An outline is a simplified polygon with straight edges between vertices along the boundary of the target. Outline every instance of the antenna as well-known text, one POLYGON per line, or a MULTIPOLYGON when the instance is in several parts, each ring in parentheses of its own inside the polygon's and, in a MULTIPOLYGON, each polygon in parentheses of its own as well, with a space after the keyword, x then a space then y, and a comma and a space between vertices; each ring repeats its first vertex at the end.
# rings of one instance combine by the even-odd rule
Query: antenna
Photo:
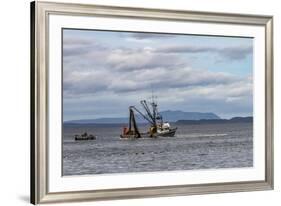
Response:
POLYGON ((152 97, 152 102, 154 102, 154 91, 152 86, 152 95, 151 99, 152 97))
POLYGON ((152 84, 151 86, 151 90, 152 94, 151 99, 152 102, 150 103, 157 104, 157 97, 158 96, 154 95, 154 90, 152 84))

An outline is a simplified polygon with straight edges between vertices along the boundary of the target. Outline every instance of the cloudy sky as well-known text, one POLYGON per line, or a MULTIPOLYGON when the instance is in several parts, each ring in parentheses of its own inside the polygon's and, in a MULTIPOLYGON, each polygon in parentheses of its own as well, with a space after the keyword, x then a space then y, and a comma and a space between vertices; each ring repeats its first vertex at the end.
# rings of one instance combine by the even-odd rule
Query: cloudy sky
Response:
POLYGON ((229 118, 235 116, 251 116, 253 107, 252 95, 253 89, 252 79, 253 69, 253 38, 246 38, 190 35, 177 35, 145 33, 119 32, 63 29, 63 121, 77 119, 88 119, 104 117, 124 117, 128 115, 128 105, 134 105, 139 106, 139 101, 143 99, 149 99, 153 90, 159 104, 159 111, 176 110, 198 112, 213 112, 223 118, 229 118))

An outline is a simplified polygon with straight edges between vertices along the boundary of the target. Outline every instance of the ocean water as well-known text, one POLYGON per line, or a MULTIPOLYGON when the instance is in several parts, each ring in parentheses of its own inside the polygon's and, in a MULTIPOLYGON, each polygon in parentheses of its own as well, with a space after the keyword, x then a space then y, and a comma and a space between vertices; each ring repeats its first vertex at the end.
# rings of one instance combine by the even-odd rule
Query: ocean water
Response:
MULTIPOLYGON (((140 172, 184 170, 231 168, 253 167, 253 128, 252 123, 224 123, 221 124, 183 125, 172 124, 172 126, 178 128, 175 137, 143 138, 145 139, 128 140, 120 139, 119 136, 122 130, 122 125, 64 125, 63 134, 63 175, 77 175, 96 174, 117 173, 140 172), (84 132, 96 135, 98 139, 89 141, 74 141, 74 135, 83 133, 84 132)), ((144 131, 146 128, 140 128, 144 131)))

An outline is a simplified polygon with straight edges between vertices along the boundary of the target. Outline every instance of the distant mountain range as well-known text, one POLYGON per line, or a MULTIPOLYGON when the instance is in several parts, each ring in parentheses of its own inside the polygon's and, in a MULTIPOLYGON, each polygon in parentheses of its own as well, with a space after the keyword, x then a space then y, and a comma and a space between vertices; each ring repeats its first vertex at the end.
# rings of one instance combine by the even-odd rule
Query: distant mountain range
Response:
POLYGON ((233 117, 235 118, 227 119, 212 119, 206 120, 208 119, 194 120, 179 120, 175 123, 180 124, 208 124, 225 123, 249 123, 253 122, 253 117, 233 117))
MULTIPOLYGON (((165 121, 172 122, 176 122, 180 120, 203 120, 201 119, 208 120, 218 120, 221 118, 220 117, 213 113, 192 112, 174 111, 167 110, 167 111, 160 112, 164 120, 165 121)), ((128 118, 130 117, 122 117, 118 118, 107 118, 87 119, 75 120, 65 121, 64 124, 113 124, 128 123, 128 118)), ((137 122, 141 123, 145 123, 147 122, 143 118, 138 115, 136 115, 137 122)))

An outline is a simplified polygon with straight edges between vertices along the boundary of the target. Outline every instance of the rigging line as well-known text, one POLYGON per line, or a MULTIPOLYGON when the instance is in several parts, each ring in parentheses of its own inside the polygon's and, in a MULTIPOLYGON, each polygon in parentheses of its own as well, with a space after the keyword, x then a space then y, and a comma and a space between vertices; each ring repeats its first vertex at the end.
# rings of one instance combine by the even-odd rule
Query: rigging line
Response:
POLYGON ((154 124, 153 121, 152 121, 148 118, 140 111, 135 107, 133 106, 131 106, 130 109, 133 109, 137 112, 145 119, 146 119, 149 123, 154 124))
POLYGON ((151 119, 153 122, 153 118, 154 119, 152 114, 148 106, 146 101, 144 100, 142 100, 141 103, 146 111, 148 115, 151 119))

